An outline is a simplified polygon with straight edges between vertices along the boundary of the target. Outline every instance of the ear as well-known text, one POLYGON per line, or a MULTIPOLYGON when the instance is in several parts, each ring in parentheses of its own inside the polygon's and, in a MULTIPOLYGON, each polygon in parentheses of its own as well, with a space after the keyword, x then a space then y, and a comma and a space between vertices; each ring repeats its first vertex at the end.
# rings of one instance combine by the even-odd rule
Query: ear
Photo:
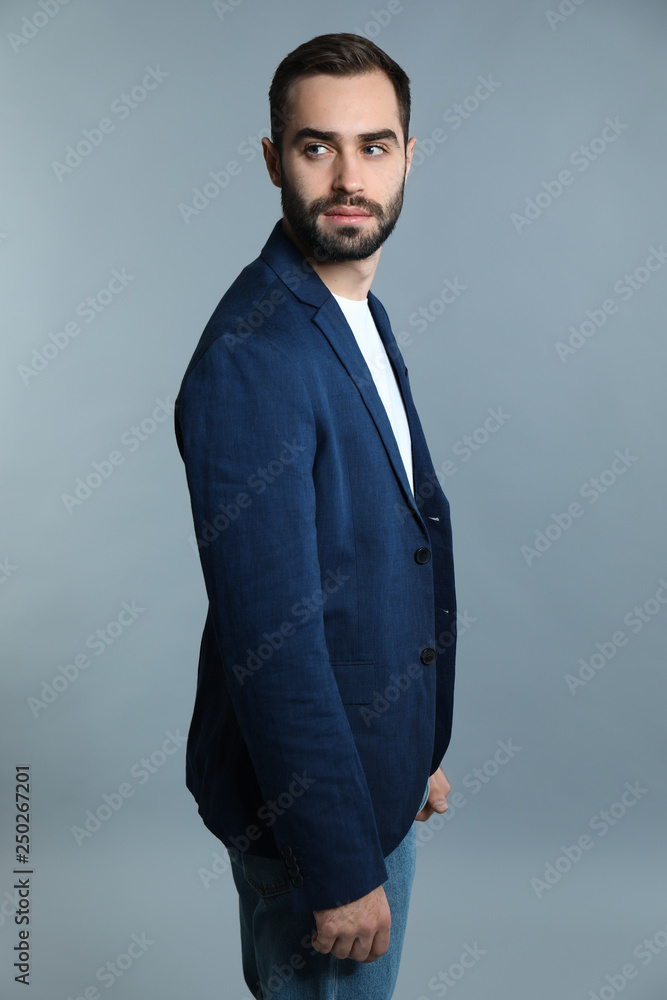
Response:
POLYGON ((272 183, 279 188, 282 187, 282 181, 280 160, 277 149, 273 142, 267 137, 263 137, 262 140, 263 151, 266 164, 272 183))
POLYGON ((406 148, 406 175, 405 173, 406 180, 410 171, 412 160, 413 152, 416 142, 416 137, 411 137, 408 141, 406 148))

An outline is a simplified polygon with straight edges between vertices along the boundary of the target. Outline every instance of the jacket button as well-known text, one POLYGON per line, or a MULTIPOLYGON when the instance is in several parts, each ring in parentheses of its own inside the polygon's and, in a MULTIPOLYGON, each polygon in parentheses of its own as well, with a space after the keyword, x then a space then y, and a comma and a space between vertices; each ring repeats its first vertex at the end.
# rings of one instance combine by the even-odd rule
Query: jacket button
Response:
POLYGON ((290 859, 293 855, 293 851, 290 845, 285 845, 280 848, 280 853, 283 859, 290 859))
POLYGON ((296 874, 290 877, 293 885, 298 888, 303 885, 303 880, 304 882, 303 876, 299 874, 296 874))
POLYGON ((414 555, 415 561, 419 564, 424 564, 428 562, 431 558, 431 551, 426 547, 419 547, 416 551, 414 555))
POLYGON ((288 874, 290 875, 299 874, 300 869, 298 863, 291 858, 288 862, 286 862, 288 874))
POLYGON ((420 655, 420 659, 423 664, 428 665, 432 664, 435 660, 437 656, 436 652, 432 647, 427 647, 423 649, 420 655))

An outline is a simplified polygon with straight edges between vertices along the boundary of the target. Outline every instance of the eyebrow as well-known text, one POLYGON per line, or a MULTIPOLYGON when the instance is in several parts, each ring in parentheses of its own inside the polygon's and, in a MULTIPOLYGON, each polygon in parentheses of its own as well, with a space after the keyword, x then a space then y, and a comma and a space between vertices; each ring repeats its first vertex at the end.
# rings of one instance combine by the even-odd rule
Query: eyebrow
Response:
MULTIPOLYGON (((294 136, 291 144, 295 146, 299 145, 302 140, 306 138, 310 138, 317 139, 323 142, 336 143, 340 143, 343 137, 339 132, 323 131, 307 126, 298 130, 294 136)), ((356 138, 360 143, 369 144, 381 140, 389 140, 398 147, 400 146, 396 133, 390 129, 382 129, 376 131, 358 134, 356 138)))

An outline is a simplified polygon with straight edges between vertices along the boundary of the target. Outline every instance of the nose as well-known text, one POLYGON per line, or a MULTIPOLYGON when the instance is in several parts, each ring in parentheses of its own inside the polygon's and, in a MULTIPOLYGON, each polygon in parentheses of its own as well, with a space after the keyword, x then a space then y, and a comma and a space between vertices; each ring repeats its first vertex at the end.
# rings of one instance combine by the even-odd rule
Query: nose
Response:
POLYGON ((358 161, 354 153, 348 152, 341 152, 336 156, 333 181, 332 186, 334 190, 350 195, 357 194, 363 190, 363 182, 361 177, 360 166, 358 161))

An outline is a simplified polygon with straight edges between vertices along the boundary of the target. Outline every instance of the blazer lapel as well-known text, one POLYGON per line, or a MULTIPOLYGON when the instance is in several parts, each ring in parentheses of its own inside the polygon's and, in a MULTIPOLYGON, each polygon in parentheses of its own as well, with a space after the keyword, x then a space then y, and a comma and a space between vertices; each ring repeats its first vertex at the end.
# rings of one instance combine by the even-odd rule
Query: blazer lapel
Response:
MULTIPOLYGON (((285 234, 280 220, 260 254, 298 299, 318 308, 312 320, 326 338, 357 387, 379 433, 394 471, 400 483, 408 505, 423 522, 410 486, 392 427, 366 362, 353 334, 336 300, 300 251, 285 234)), ((423 465, 422 448, 426 446, 405 374, 406 370, 391 329, 375 296, 369 292, 369 306, 397 379, 405 405, 412 442, 413 460, 413 475, 416 487, 421 480, 423 465)))
POLYGON ((395 373, 405 405, 411 437, 413 461, 413 474, 415 489, 419 494, 420 485, 432 477, 434 473, 430 452, 414 402, 408 380, 406 367, 392 331, 384 308, 373 293, 369 292, 369 306, 395 373))
POLYGON ((411 506, 416 507, 403 462, 391 424, 366 362, 353 334, 335 299, 331 296, 320 308, 312 320, 323 333, 357 387, 381 437, 386 451, 395 473, 411 506))

